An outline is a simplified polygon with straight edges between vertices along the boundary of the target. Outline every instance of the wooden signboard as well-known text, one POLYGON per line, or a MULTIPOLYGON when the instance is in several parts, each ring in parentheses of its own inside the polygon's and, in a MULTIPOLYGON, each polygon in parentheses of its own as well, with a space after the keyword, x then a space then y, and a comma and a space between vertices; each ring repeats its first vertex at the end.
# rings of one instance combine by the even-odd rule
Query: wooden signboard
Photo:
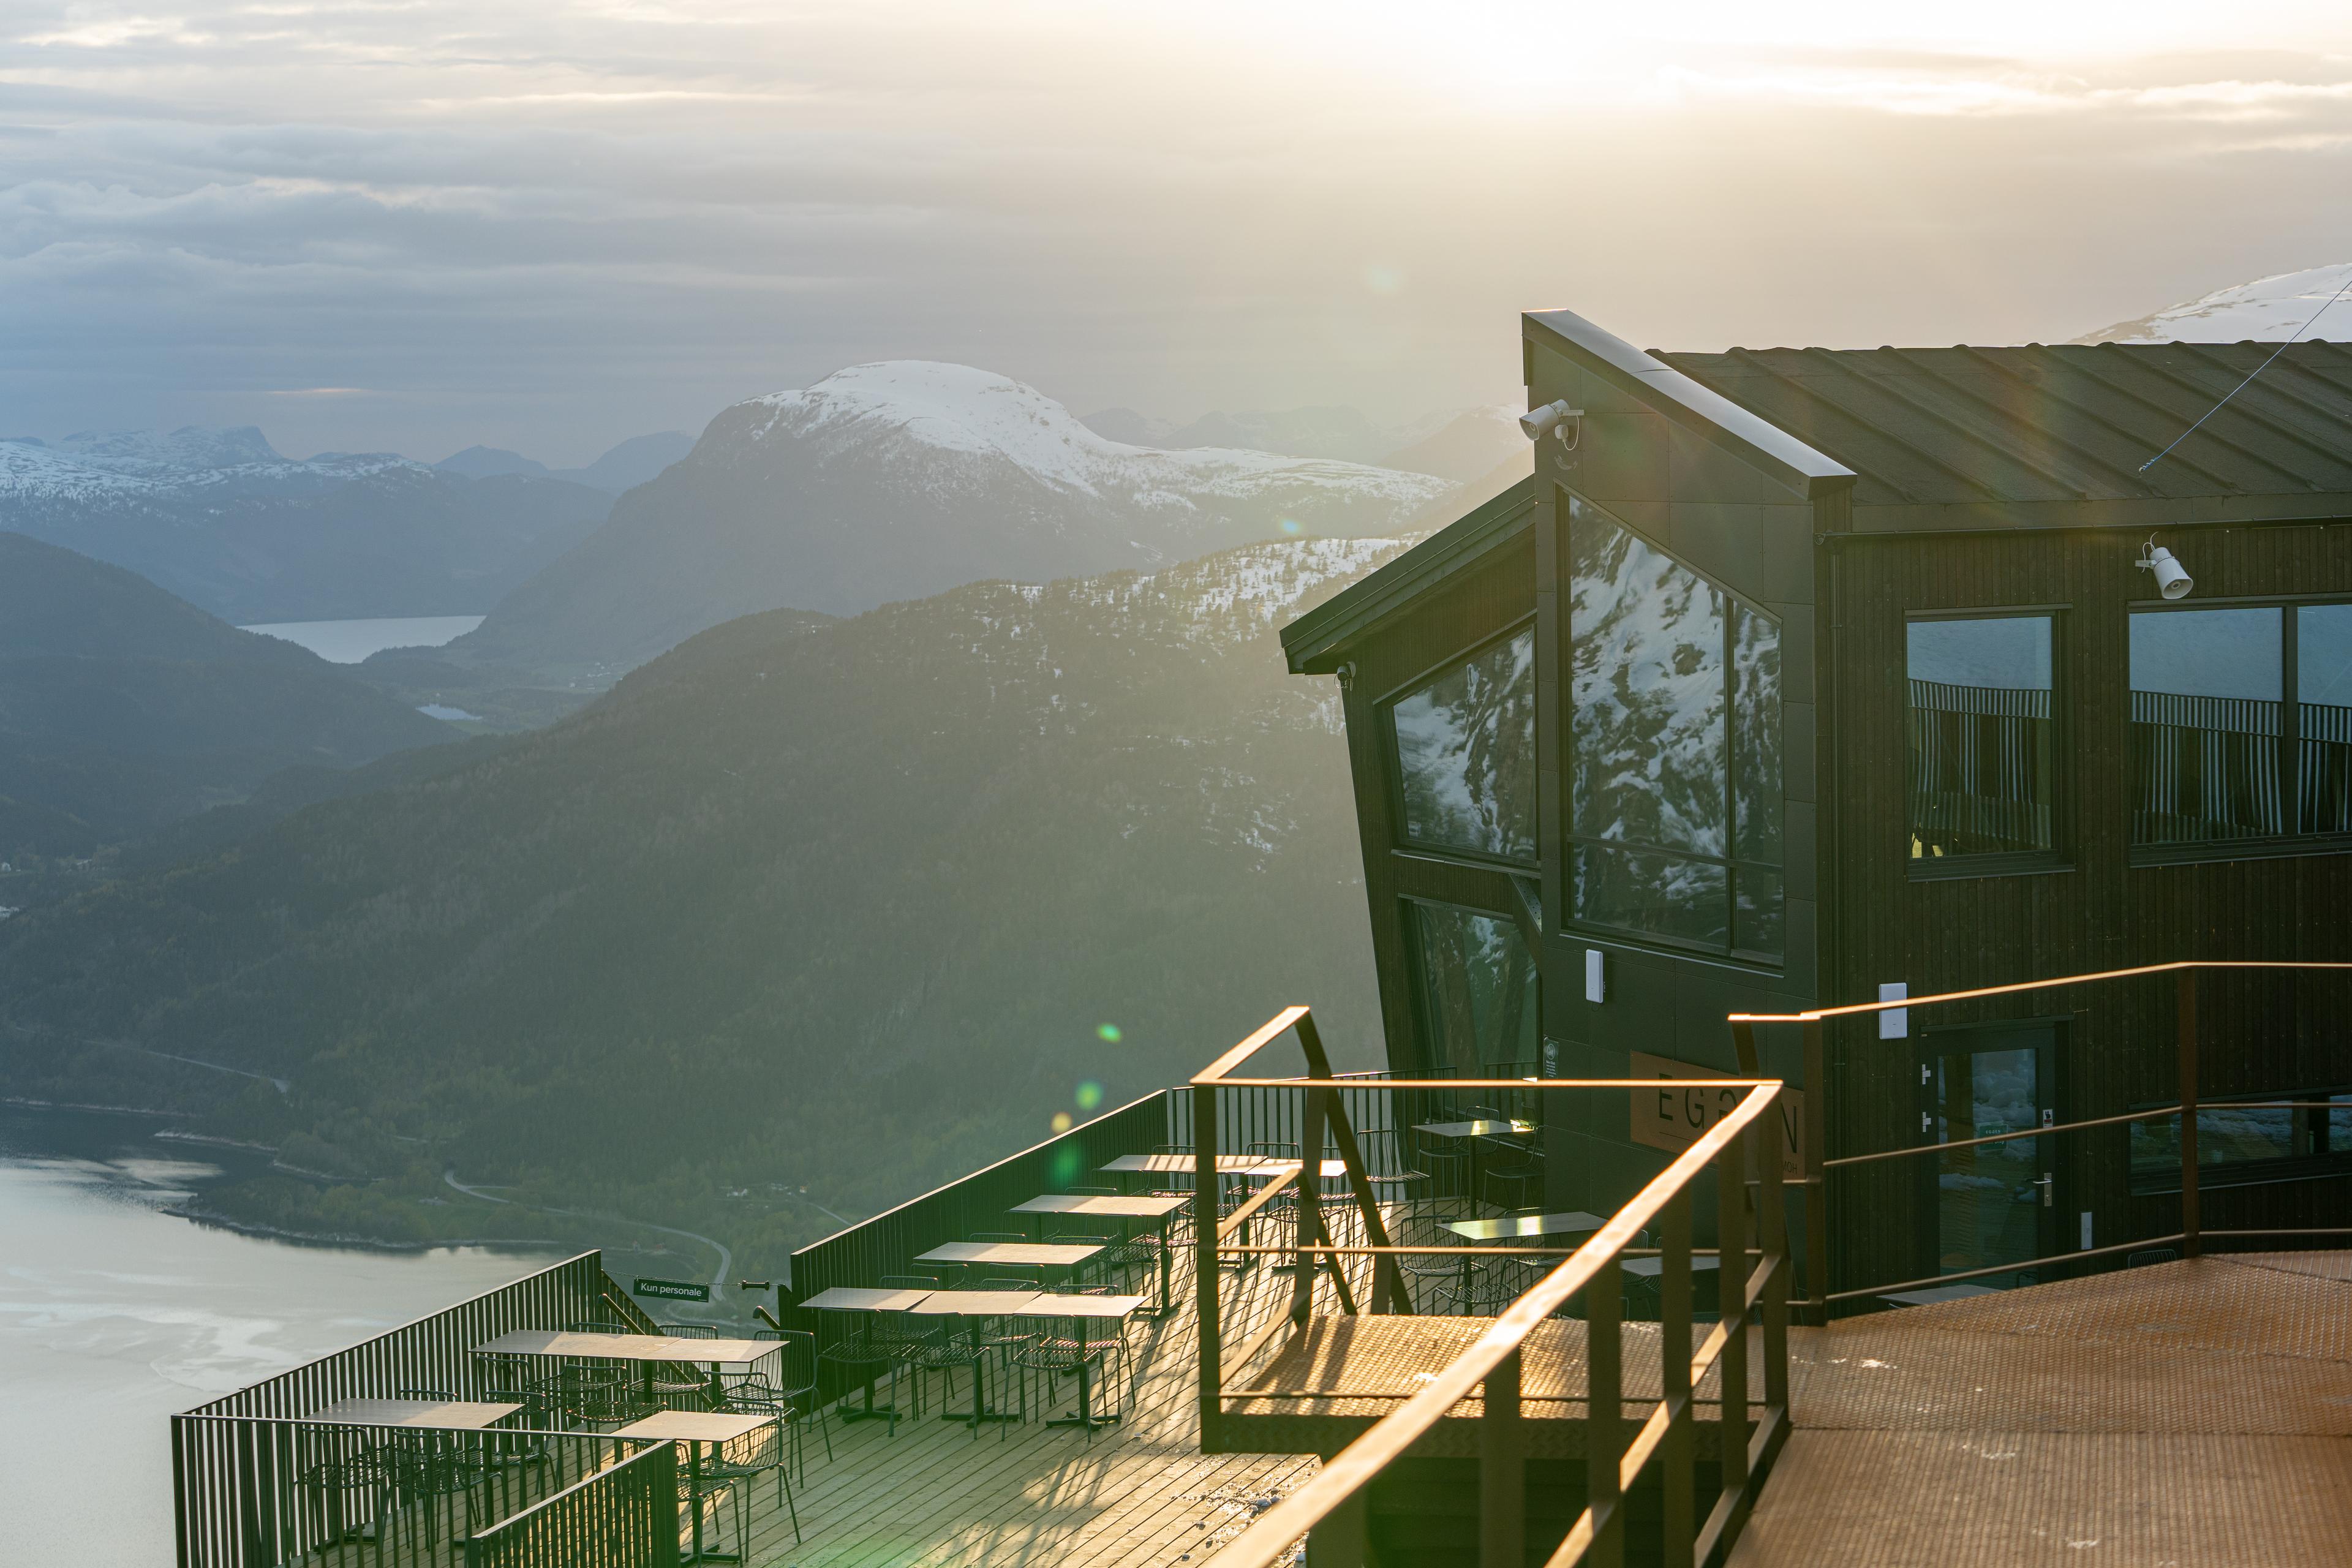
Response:
MULTIPOLYGON (((1708 1083, 1739 1076, 1638 1052, 1631 1053, 1629 1077, 1664 1080, 1654 1093, 1643 1089, 1632 1095, 1631 1136, 1636 1144, 1675 1152, 1688 1149, 1718 1119, 1738 1105, 1744 1089, 1706 1088, 1708 1083)), ((1781 1138, 1781 1171, 1784 1175, 1802 1174, 1801 1152, 1804 1107, 1802 1091, 1783 1088, 1778 1102, 1781 1138)))

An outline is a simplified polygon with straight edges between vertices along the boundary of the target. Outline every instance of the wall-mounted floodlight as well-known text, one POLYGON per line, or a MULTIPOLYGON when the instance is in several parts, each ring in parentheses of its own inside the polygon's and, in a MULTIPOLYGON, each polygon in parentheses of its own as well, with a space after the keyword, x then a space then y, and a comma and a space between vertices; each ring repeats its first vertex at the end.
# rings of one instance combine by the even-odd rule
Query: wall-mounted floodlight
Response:
POLYGON ((1564 398, 1534 410, 1519 417, 1519 426, 1529 440, 1538 440, 1548 434, 1552 434, 1565 444, 1573 445, 1580 427, 1583 410, 1571 406, 1564 398))
POLYGON ((2176 600, 2187 595, 2193 588, 2193 580, 2168 549, 2157 545, 2151 534, 2143 557, 2134 563, 2137 567, 2152 573, 2162 597, 2167 600, 2176 600))

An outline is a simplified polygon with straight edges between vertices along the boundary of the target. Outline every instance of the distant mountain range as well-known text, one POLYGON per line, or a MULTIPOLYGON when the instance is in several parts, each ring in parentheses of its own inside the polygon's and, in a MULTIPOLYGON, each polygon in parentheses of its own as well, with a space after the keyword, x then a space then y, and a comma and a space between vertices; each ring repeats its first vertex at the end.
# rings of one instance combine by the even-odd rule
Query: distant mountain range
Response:
POLYGON ((553 469, 512 451, 476 445, 434 465, 438 470, 477 479, 511 476, 567 480, 616 495, 648 481, 692 450, 694 437, 679 431, 635 437, 618 444, 583 468, 553 469))
POLYGON ((507 592, 590 533, 611 510, 609 494, 564 480, 509 475, 475 479, 388 454, 324 454, 299 462, 279 456, 255 427, 76 435, 50 444, 28 437, 0 441, 0 527, 129 568, 204 609, 236 623, 486 612, 507 592))
POLYGON ((1121 406, 1086 416, 1081 423, 1108 440, 1169 451, 1207 447, 1237 447, 1299 457, 1335 458, 1465 480, 1482 475, 1525 447, 1525 438, 1515 426, 1518 408, 1497 405, 1474 408, 1454 417, 1398 427, 1379 427, 1359 410, 1344 406, 1210 414, 1181 427, 1121 406))
POLYGON ((423 716, 293 644, 241 631, 178 599, 137 574, 16 533, 0 532, 0 859, 79 855, 243 796, 271 773, 297 765, 345 769, 398 751, 457 739, 451 727, 423 716))
MULTIPOLYGON (((718 415, 687 458, 621 498, 604 527, 513 592, 478 629, 435 654, 436 670, 532 671, 540 678, 602 684, 701 630, 738 616, 782 607, 842 616, 990 578, 1031 582, 1172 562, 1257 539, 1385 533, 1453 488, 1440 477, 1233 447, 1160 451, 1107 439, 1036 390, 988 371, 926 361, 852 366, 806 389, 748 400, 718 415)), ((415 658, 382 655, 374 671, 417 688, 415 658)))
MULTIPOLYGON (((464 765, 377 763, 377 792, 311 805, 179 866, 125 868, 95 891, 0 922, 0 1091, 55 1100, 157 1100, 202 1112, 205 1130, 278 1145, 304 1167, 381 1180, 320 1189, 289 1182, 234 1198, 246 1219, 415 1237, 465 1220, 433 1204, 446 1166, 566 1205, 633 1209, 730 1238, 748 1268, 772 1268, 820 1216, 723 1194, 789 1182, 835 1210, 872 1209, 1045 1133, 1049 1118, 1174 1082, 1283 1001, 1311 998, 1348 1065, 1370 1065, 1378 1035, 1344 737, 1334 690, 1286 676, 1273 628, 1402 548, 1388 538, 1254 543, 1181 565, 1032 585, 984 582, 824 625, 785 611, 730 622, 653 661, 573 720, 529 734, 468 742, 464 765), (289 1093, 246 1093, 255 1080, 173 1067, 127 1045, 288 1078, 289 1093)), ((788 440, 796 405, 735 426, 744 442, 788 440)), ((1069 483, 1106 479, 1082 447, 1069 483)))
POLYGON ((2341 342, 2352 339, 2352 291, 2334 300, 2352 277, 2352 261, 2272 276, 2220 289, 2202 296, 2072 340, 2077 343, 2184 342, 2280 342, 2301 332, 2306 338, 2341 342))

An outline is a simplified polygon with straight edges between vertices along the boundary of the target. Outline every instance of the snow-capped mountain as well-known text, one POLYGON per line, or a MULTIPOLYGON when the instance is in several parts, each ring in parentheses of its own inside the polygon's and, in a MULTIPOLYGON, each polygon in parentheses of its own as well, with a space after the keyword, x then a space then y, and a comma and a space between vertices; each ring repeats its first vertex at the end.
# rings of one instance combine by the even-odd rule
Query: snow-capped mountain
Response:
POLYGON ((2217 289, 2202 297, 2073 340, 2081 343, 2281 342, 2299 335, 2308 340, 2352 341, 2352 290, 2335 298, 2352 279, 2352 261, 2269 277, 2217 289))
POLYGON ((0 526, 131 569, 223 618, 243 622, 486 611, 506 588, 545 563, 602 521, 610 498, 589 489, 549 480, 473 481, 390 454, 322 454, 300 461, 280 456, 258 429, 186 426, 174 432, 81 432, 50 443, 29 437, 0 440, 0 526))
POLYGON ((783 607, 845 615, 992 578, 1033 583, 1178 561, 1262 539, 1388 534, 1453 488, 1444 479, 1347 462, 1218 447, 1172 451, 1130 446, 1098 435, 1043 393, 1003 375, 961 365, 908 361, 852 366, 804 389, 754 398, 720 413, 686 459, 622 499, 606 527, 509 597, 479 630, 444 651, 450 659, 614 676, 707 627, 744 614, 783 607))

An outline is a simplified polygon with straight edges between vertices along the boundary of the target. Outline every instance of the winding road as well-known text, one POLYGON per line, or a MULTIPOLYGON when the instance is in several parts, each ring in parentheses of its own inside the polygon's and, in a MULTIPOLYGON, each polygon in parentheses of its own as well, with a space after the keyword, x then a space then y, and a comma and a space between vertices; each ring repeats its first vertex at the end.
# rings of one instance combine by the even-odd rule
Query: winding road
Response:
POLYGON ((545 1213, 629 1225, 686 1238, 711 1247, 719 1255, 719 1264, 711 1282, 716 1289, 729 1285, 732 1275, 732 1257, 730 1249, 718 1239, 694 1232, 601 1212, 581 1211, 518 1204, 488 1191, 461 1183, 453 1170, 445 1170, 445 1183, 451 1188, 467 1195, 491 1203, 537 1208, 545 1213))

